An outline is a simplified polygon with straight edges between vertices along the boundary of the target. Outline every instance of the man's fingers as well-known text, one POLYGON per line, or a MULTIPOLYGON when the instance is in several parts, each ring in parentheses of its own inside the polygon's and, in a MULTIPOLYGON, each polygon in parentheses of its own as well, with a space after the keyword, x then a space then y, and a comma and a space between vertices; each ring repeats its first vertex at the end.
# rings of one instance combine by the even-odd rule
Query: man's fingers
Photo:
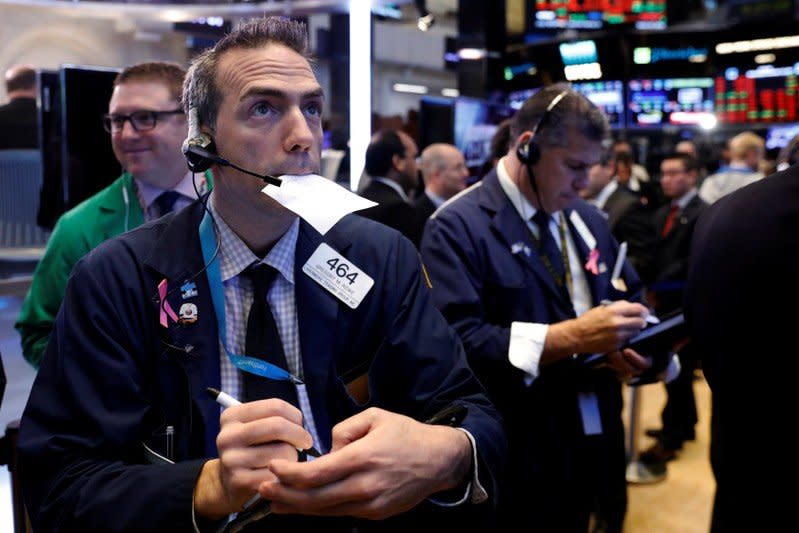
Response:
POLYGON ((250 446, 274 442, 285 442, 297 448, 304 449, 311 447, 313 443, 312 437, 301 425, 277 416, 273 416, 268 418, 255 420, 247 423, 233 424, 227 424, 224 431, 220 432, 217 438, 217 447, 222 449, 234 446, 250 446))
POLYGON ((358 470, 362 461, 358 456, 357 449, 354 453, 350 453, 350 447, 329 453, 311 461, 302 463, 280 460, 276 460, 269 463, 269 467, 276 476, 288 485, 299 488, 311 489, 335 482, 345 478, 358 470))
POLYGON ((332 430, 332 444, 331 451, 335 451, 365 436, 371 429, 380 411, 376 409, 367 409, 367 410, 357 414, 335 425, 332 430))
POLYGON ((224 425, 225 423, 236 422, 246 423, 256 420, 272 417, 282 417, 296 424, 302 424, 302 413, 299 409, 284 401, 276 398, 267 399, 249 402, 227 408, 222 413, 220 417, 220 423, 224 425))
POLYGON ((631 349, 624 349, 622 354, 626 363, 631 366, 634 373, 639 373, 651 367, 651 361, 631 349))

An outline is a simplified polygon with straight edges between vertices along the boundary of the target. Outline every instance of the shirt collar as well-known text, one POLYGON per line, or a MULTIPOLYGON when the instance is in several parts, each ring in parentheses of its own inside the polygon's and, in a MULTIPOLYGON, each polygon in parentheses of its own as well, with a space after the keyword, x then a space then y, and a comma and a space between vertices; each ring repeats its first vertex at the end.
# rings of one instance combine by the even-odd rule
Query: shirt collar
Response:
POLYGON ((430 200, 436 208, 440 207, 446 200, 443 198, 433 193, 428 189, 424 189, 424 193, 430 200))
POLYGON ((225 282, 237 276, 244 270, 254 263, 264 263, 276 269, 289 283, 294 284, 294 263, 296 246, 299 230, 299 217, 295 218, 290 227, 272 248, 263 260, 257 257, 228 225, 215 210, 209 196, 208 206, 219 229, 220 247, 219 254, 221 279, 225 282))
POLYGON ((597 195, 591 202, 598 208, 603 209, 609 197, 617 190, 619 185, 615 180, 611 180, 597 195))
MULTIPOLYGON (((148 184, 134 177, 134 180, 141 199, 144 203, 144 210, 149 208, 160 194, 166 190, 148 184)), ((189 171, 174 188, 171 189, 192 200, 197 197, 194 189, 193 180, 193 174, 189 171)), ((200 174, 202 180, 204 181, 204 175, 200 174)), ((201 191, 203 188, 198 185, 201 191)))
POLYGON ((681 210, 685 209, 686 205, 693 199, 693 197, 697 195, 697 189, 698 188, 694 187, 677 200, 672 202, 672 206, 676 204, 679 208, 681 210))
POLYGON ((388 186, 394 190, 400 195, 404 202, 409 202, 409 197, 399 184, 394 181, 384 177, 372 177, 373 180, 384 184, 388 186))
MULTIPOLYGON (((530 221, 537 211, 535 207, 526 199, 517 186, 510 177, 505 167, 505 158, 503 157, 498 163, 496 169, 500 185, 506 195, 522 219, 526 221, 530 221)), ((560 211, 550 214, 560 224, 560 211)))

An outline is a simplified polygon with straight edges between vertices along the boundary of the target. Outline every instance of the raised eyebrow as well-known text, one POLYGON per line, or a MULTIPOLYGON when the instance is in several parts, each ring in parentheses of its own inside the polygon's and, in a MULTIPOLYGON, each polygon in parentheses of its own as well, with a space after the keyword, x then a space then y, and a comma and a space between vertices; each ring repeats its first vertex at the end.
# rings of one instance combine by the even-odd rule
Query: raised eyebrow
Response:
MULTIPOLYGON (((270 88, 252 88, 243 94, 240 100, 243 101, 251 97, 264 96, 268 96, 283 99, 289 99, 289 94, 284 91, 270 88)), ((299 95, 301 100, 306 100, 316 98, 320 98, 324 99, 324 92, 322 88, 319 88, 299 95)))

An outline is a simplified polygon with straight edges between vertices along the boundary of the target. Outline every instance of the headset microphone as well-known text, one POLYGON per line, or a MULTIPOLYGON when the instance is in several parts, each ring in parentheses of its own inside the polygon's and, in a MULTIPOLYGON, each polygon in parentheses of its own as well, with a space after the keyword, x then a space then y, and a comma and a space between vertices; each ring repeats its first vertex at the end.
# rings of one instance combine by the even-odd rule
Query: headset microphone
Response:
POLYGON ((244 173, 260 179, 268 184, 280 186, 283 180, 267 174, 261 174, 241 168, 233 163, 217 154, 214 141, 206 134, 201 132, 199 128, 198 112, 196 107, 192 106, 189 110, 188 124, 189 128, 188 136, 182 146, 182 151, 187 161, 188 168, 193 172, 200 173, 209 169, 214 163, 220 166, 230 167, 244 173))

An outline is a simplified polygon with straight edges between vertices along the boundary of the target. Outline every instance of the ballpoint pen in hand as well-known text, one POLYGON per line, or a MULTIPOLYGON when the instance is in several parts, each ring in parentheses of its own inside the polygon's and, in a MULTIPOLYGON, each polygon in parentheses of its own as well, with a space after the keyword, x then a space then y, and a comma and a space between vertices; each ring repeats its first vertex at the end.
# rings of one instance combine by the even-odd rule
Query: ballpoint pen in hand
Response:
MULTIPOLYGON (((211 387, 207 387, 208 394, 218 403, 224 407, 227 408, 238 405, 241 405, 242 402, 224 392, 223 392, 211 387)), ((320 457, 321 453, 312 446, 310 448, 302 449, 297 448, 300 460, 304 460, 306 456, 315 457, 320 457)))

